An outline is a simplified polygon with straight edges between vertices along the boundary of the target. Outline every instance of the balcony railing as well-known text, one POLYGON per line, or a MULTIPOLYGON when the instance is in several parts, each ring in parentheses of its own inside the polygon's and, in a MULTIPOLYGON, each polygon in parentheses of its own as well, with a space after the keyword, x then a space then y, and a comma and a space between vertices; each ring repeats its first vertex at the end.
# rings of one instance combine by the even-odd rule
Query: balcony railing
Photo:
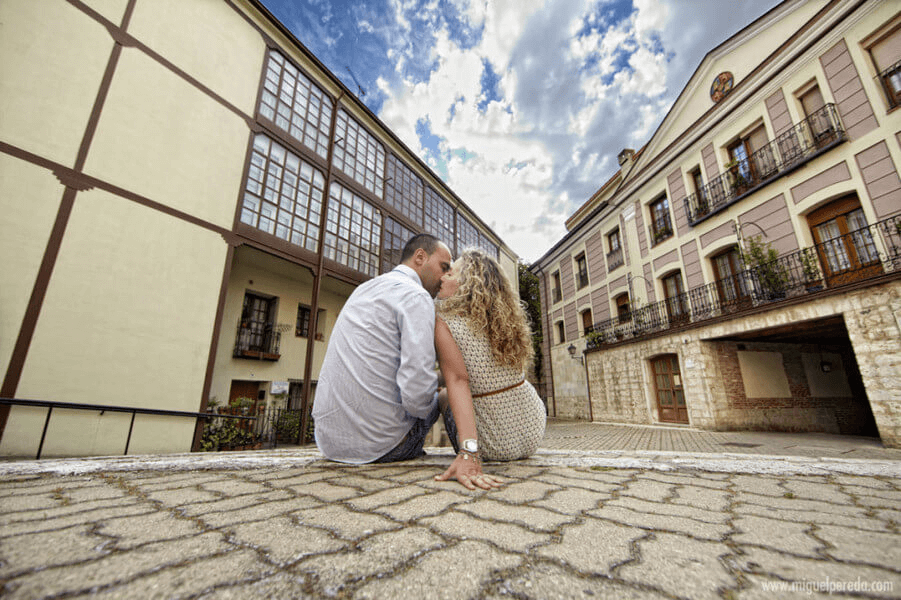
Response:
POLYGON ((239 321, 238 323, 233 356, 237 358, 247 358, 260 360, 277 361, 280 357, 280 344, 281 332, 291 326, 283 325, 262 324, 257 322, 239 321))
POLYGON ((692 225, 732 204, 762 186, 807 162, 834 145, 844 141, 846 136, 833 104, 827 104, 807 118, 755 152, 749 157, 729 165, 728 170, 710 181, 697 192, 686 197, 685 204, 688 221, 692 225))
POLYGON ((624 264, 624 258, 622 248, 618 248, 606 254, 606 258, 608 267, 608 272, 613 270, 624 264))
POLYGON ((759 307, 799 297, 813 295, 892 272, 901 270, 901 214, 872 225, 780 257, 774 261, 758 265, 716 282, 691 289, 680 295, 635 309, 625 314, 594 324, 586 334, 589 349, 670 330, 682 328, 723 316, 736 316, 759 307))
POLYGON ((651 247, 655 246, 668 238, 672 237, 673 233, 672 227, 668 217, 663 223, 648 228, 648 234, 651 241, 651 247))

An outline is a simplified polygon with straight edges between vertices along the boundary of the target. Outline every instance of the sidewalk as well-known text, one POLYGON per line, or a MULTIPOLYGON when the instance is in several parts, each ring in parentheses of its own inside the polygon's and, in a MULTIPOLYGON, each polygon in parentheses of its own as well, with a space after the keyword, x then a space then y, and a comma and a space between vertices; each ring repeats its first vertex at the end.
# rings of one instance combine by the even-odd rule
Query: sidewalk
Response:
POLYGON ((491 492, 469 492, 454 482, 433 481, 450 462, 449 449, 430 449, 430 456, 403 464, 348 466, 324 461, 313 447, 232 453, 0 462, 0 596, 7 598, 618 598, 840 598, 839 588, 854 597, 901 597, 901 451, 882 448, 878 440, 821 435, 701 432, 683 428, 635 427, 552 421, 542 450, 527 462, 486 464, 486 471, 501 475, 507 484, 491 492))

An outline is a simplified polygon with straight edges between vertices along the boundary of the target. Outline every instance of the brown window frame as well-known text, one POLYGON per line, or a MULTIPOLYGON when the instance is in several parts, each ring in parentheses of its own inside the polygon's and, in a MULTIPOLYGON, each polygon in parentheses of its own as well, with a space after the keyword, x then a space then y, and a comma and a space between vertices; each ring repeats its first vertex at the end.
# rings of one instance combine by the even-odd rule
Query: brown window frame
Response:
POLYGON ((558 337, 558 343, 561 344, 566 343, 565 326, 564 322, 561 320, 556 322, 556 325, 558 337))
POLYGON ((581 289, 589 285, 588 271, 586 255, 583 251, 573 259, 576 265, 578 289, 581 289))
POLYGON ((553 303, 562 302, 562 287, 561 276, 559 271, 552 272, 552 285, 553 303))
POLYGON ((664 194, 648 204, 648 207, 651 218, 651 225, 652 247, 673 236, 673 230, 669 207, 668 197, 664 194))
POLYGON ((627 292, 623 292, 615 297, 614 300, 618 322, 623 323, 631 321, 631 311, 629 294, 627 292))
POLYGON ((589 308, 584 310, 580 313, 582 322, 583 332, 586 336, 590 332, 594 324, 593 321, 592 310, 589 308))

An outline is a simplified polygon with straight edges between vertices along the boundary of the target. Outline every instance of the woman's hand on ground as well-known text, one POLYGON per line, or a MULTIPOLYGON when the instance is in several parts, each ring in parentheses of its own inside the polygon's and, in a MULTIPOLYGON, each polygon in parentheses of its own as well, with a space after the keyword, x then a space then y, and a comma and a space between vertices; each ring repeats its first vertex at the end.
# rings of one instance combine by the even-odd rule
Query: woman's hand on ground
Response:
POLYGON ((436 481, 445 481, 451 479, 455 479, 462 485, 471 490, 475 490, 477 487, 488 490, 501 486, 504 481, 494 476, 483 473, 479 461, 468 458, 464 458, 464 455, 458 454, 453 462, 450 466, 443 474, 435 476, 436 481))

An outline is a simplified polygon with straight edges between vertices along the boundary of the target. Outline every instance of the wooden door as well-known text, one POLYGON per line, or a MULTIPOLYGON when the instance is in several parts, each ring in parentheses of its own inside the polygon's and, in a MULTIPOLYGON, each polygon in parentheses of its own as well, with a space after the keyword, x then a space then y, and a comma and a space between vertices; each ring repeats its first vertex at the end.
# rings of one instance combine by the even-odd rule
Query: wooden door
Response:
POLYGON ((684 395, 678 361, 678 356, 674 354, 660 356, 651 360, 658 412, 658 418, 662 422, 689 424, 687 408, 684 395))

